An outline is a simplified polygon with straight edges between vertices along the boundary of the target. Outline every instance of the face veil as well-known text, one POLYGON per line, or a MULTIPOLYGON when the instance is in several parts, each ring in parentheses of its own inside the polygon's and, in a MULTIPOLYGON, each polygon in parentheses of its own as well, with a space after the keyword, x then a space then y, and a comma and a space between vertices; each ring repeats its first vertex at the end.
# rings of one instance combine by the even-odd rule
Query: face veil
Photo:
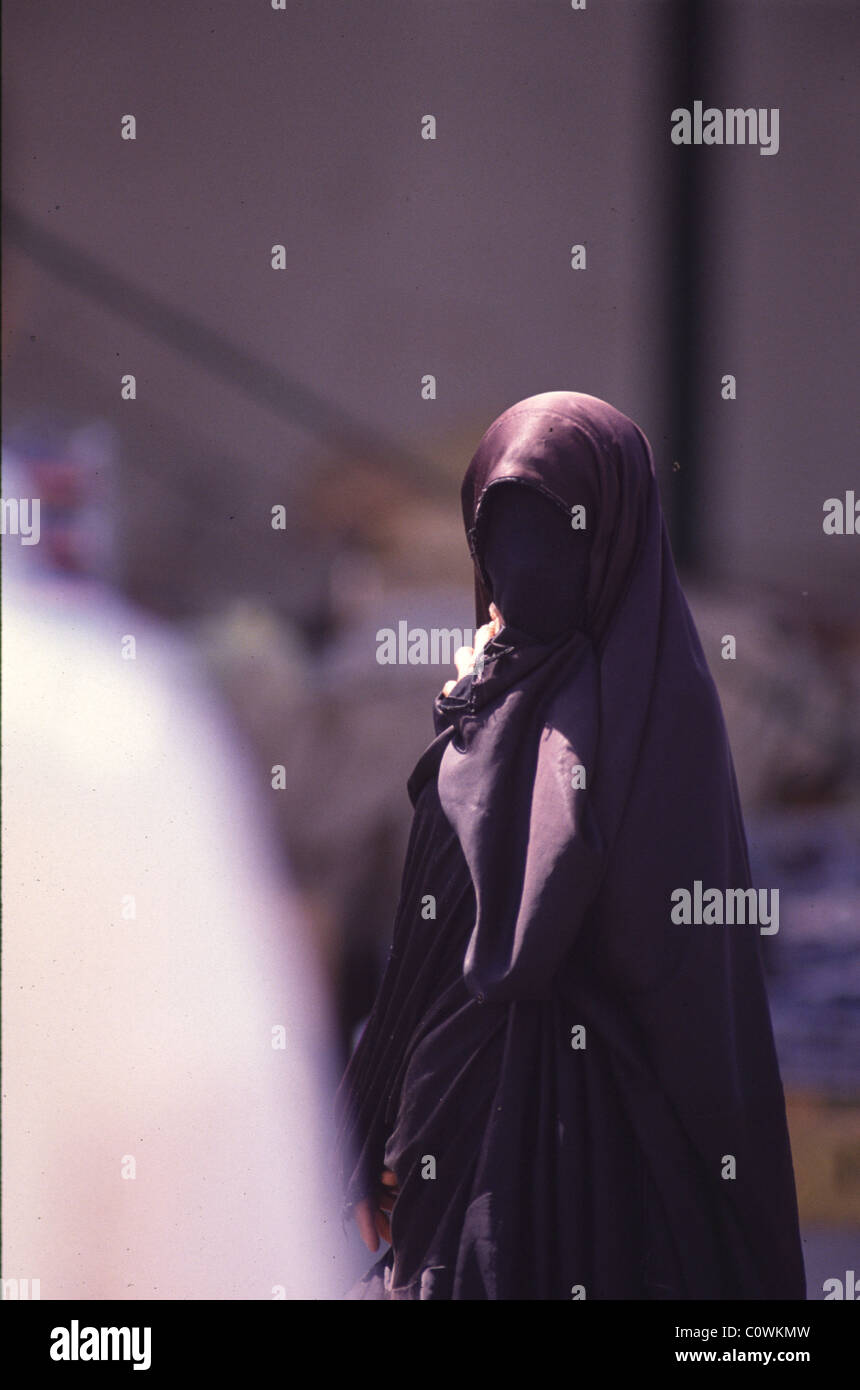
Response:
POLYGON ((492 598, 506 626, 528 636, 529 640, 546 643, 584 627, 590 540, 585 515, 575 517, 586 524, 574 530, 573 517, 552 497, 530 485, 503 479, 487 490, 476 532, 476 552, 492 598))
MULTIPOLYGON (((503 481, 525 484, 570 517, 576 507, 585 512, 585 529, 571 532, 580 544, 571 547, 571 562, 587 580, 583 624, 597 643, 601 642, 636 564, 646 558, 640 553, 647 540, 652 553, 661 549, 663 525, 650 448, 639 427, 606 402, 581 393, 553 392, 529 398, 506 410, 484 434, 466 472, 461 490, 462 513, 476 578, 476 624, 488 622, 492 583, 482 561, 482 546, 501 501, 495 485, 503 481)), ((524 510, 528 503, 524 492, 519 503, 524 510)), ((558 547, 557 528, 552 539, 558 547)), ((513 500, 506 510, 513 515, 513 500)))

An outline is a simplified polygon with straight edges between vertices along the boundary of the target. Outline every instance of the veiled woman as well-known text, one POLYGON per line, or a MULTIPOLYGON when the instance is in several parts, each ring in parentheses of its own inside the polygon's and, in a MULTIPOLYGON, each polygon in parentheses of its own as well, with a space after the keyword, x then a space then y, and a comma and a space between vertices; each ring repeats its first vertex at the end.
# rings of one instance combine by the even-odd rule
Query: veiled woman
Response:
POLYGON ((604 401, 580 393, 554 392, 531 397, 506 410, 483 435, 462 483, 463 515, 476 578, 477 659, 435 699, 435 736, 407 781, 414 815, 388 964, 376 1002, 338 1093, 339 1145, 345 1200, 372 1251, 381 1235, 391 1246, 347 1297, 401 1299, 802 1299, 805 1289, 785 1108, 762 974, 758 925, 677 922, 675 891, 749 889, 750 873, 742 815, 719 700, 672 562, 648 441, 636 425, 604 401))

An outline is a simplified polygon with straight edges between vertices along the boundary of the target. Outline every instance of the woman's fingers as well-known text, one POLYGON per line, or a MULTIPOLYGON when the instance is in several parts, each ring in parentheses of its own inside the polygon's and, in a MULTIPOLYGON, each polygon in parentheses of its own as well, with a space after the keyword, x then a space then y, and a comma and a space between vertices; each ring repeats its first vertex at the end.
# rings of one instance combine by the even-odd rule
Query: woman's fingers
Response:
POLYGON ((398 1182, 395 1174, 392 1170, 384 1169, 381 1175, 381 1181, 382 1189, 378 1198, 377 1209, 375 1219, 376 1229, 385 1242, 391 1243, 390 1215, 396 1202, 398 1193, 398 1182))
POLYGON ((457 649, 454 655, 454 661, 458 674, 458 678, 462 678, 463 676, 471 671, 474 665, 475 651, 472 647, 463 646, 457 649))
POLYGON ((380 1211, 388 1213, 393 1209, 398 1193, 398 1182, 394 1171, 385 1169, 381 1175, 381 1181, 383 1188, 378 1200, 378 1207, 380 1211))
POLYGON ((494 605, 490 605, 490 611, 494 615, 489 623, 482 626, 476 634, 475 649, 476 654, 483 650, 487 643, 498 635, 502 626, 501 618, 494 605))
POLYGON ((365 1244, 371 1253, 375 1253, 379 1245, 379 1239, 375 1217, 375 1213, 370 1199, 360 1199, 355 1208, 355 1217, 360 1235, 365 1244))
POLYGON ((372 1254, 378 1249, 380 1237, 390 1245, 391 1235, 389 1214, 392 1210, 396 1201, 398 1184, 396 1176, 392 1170, 384 1169, 380 1176, 380 1188, 375 1198, 363 1198, 355 1204, 354 1213, 360 1236, 372 1254))
POLYGON ((451 693, 458 681, 474 669, 476 658, 490 640, 499 634, 502 625, 501 618, 494 604, 490 604, 490 610, 493 615, 491 622, 478 629, 476 635, 474 648, 465 646, 458 648, 454 655, 454 660, 457 671, 457 678, 449 680, 442 686, 442 695, 446 696, 451 693))
POLYGON ((461 678, 471 671, 474 665, 474 649, 465 646, 457 649, 454 655, 454 661, 458 673, 456 679, 449 680, 443 685, 442 694, 447 697, 461 678))

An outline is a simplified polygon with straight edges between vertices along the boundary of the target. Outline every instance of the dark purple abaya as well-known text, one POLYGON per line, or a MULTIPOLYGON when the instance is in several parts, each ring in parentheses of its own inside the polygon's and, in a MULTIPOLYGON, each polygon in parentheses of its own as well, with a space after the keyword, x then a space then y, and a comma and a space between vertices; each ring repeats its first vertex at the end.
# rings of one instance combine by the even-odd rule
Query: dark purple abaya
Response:
POLYGON ((805 1289, 785 1110, 761 968, 758 926, 673 923, 671 893, 682 888, 746 889, 751 880, 743 824, 720 704, 671 557, 648 442, 635 424, 603 401, 579 393, 553 392, 529 398, 506 411, 483 436, 463 481, 463 514, 476 573, 477 623, 485 623, 492 595, 505 622, 476 671, 435 701, 436 736, 408 779, 414 817, 389 961, 377 1002, 337 1094, 346 1207, 376 1190, 382 1168, 393 1169, 399 1182, 390 1249, 348 1296, 397 1299, 802 1299, 805 1289))

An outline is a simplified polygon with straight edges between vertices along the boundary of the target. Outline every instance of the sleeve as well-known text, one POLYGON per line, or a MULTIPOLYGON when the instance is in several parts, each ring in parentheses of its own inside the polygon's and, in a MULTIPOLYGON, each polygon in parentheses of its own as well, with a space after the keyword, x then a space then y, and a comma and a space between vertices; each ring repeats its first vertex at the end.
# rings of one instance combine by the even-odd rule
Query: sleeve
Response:
POLYGON ((455 685, 447 697, 439 692, 434 701, 433 714, 434 729, 437 736, 453 724, 455 716, 471 707, 471 692, 475 674, 474 671, 466 674, 455 685))

